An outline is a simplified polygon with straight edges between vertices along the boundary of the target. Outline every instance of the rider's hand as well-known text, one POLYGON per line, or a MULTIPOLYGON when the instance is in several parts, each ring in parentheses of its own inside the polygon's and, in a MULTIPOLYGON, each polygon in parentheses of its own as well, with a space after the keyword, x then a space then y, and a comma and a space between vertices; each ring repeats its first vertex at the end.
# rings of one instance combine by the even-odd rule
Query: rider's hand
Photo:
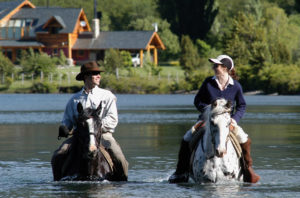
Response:
POLYGON ((230 131, 233 131, 236 126, 237 126, 237 122, 233 119, 231 117, 231 122, 229 127, 230 131))
POLYGON ((61 139, 59 138, 63 137, 67 138, 69 134, 69 129, 64 125, 60 125, 59 128, 59 132, 58 139, 61 139))

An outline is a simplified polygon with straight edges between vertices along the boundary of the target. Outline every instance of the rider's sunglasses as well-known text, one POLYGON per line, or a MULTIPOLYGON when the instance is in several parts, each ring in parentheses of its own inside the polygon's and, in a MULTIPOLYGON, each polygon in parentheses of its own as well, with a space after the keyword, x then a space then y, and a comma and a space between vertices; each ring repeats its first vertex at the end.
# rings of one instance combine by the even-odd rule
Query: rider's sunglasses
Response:
POLYGON ((217 63, 213 64, 213 68, 216 68, 220 65, 222 67, 226 67, 226 66, 222 64, 215 64, 217 63))
POLYGON ((93 72, 89 72, 86 74, 91 75, 100 75, 100 72, 98 71, 91 71, 93 72))

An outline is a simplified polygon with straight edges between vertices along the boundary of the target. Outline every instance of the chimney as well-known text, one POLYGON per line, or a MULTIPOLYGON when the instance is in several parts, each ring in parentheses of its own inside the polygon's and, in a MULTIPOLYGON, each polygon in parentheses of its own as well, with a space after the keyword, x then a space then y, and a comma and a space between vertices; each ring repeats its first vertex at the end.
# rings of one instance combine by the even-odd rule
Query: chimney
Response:
POLYGON ((159 31, 158 30, 158 23, 156 22, 151 25, 154 27, 155 32, 159 31))
POLYGON ((97 0, 94 0, 94 18, 97 18, 97 0))
POLYGON ((92 20, 93 26, 93 37, 96 38, 99 36, 100 32, 100 21, 97 17, 97 0, 94 0, 94 19, 92 20))
POLYGON ((94 18, 92 21, 93 25, 93 37, 96 38, 99 36, 100 32, 100 20, 98 18, 94 18))

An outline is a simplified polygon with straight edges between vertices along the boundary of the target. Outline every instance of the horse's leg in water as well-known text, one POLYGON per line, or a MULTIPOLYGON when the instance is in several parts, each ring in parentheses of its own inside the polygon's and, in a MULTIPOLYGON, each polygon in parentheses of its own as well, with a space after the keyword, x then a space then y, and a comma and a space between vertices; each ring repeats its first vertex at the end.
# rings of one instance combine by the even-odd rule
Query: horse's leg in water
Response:
POLYGON ((108 133, 103 133, 102 136, 101 142, 104 147, 106 148, 110 155, 113 161, 114 165, 114 180, 123 181, 127 181, 128 175, 128 163, 119 145, 113 137, 111 133, 107 132, 108 133))
POLYGON ((72 137, 63 142, 59 148, 55 151, 52 157, 51 162, 54 179, 56 181, 60 180, 62 177, 63 172, 63 168, 65 161, 67 157, 68 152, 72 141, 72 137))

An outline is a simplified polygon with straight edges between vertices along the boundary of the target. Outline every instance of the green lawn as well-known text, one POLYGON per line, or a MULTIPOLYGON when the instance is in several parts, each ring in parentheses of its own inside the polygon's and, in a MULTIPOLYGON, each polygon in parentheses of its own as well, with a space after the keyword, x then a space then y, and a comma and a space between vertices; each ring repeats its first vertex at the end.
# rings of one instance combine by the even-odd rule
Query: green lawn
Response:
MULTIPOLYGON (((72 67, 58 67, 56 73, 51 75, 53 77, 48 76, 44 76, 43 83, 54 84, 60 87, 68 88, 69 87, 78 87, 82 86, 82 82, 75 79, 76 75, 80 72, 80 66, 74 66, 72 67)), ((5 93, 30 93, 33 84, 41 81, 40 77, 34 80, 29 76, 25 77, 23 81, 20 74, 19 76, 15 76, 13 81, 7 90, 6 85, 0 84, 0 92, 5 93)), ((156 76, 151 76, 152 81, 156 79, 162 80, 164 79, 169 81, 174 80, 178 81, 184 79, 184 71, 178 66, 159 66, 161 69, 160 74, 156 76)), ((136 67, 138 68, 132 68, 132 73, 136 76, 149 79, 150 75, 144 68, 136 67)), ((131 79, 130 75, 127 69, 119 69, 119 77, 124 78, 131 79)), ((102 75, 104 79, 107 74, 105 72, 102 75)))

